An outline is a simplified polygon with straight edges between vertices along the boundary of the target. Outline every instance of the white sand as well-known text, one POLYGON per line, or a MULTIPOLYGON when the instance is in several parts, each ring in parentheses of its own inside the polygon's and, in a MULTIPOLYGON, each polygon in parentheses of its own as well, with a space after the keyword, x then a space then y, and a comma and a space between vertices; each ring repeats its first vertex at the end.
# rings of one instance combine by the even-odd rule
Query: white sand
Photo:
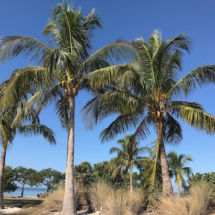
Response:
POLYGON ((0 215, 3 214, 7 214, 15 212, 22 210, 23 209, 16 207, 12 207, 14 208, 10 208, 0 209, 0 215))

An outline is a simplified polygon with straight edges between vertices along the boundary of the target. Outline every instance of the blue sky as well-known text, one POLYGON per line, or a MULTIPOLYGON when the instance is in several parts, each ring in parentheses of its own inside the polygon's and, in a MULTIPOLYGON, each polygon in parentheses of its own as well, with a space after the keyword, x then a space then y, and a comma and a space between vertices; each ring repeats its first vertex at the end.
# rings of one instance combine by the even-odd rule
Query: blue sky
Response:
MULTIPOLYGON (((122 37, 128 40, 132 40, 141 36, 147 39, 155 29, 161 30, 164 38, 173 37, 183 32, 188 32, 192 39, 191 54, 185 54, 183 60, 183 66, 181 76, 186 74, 200 65, 207 64, 215 64, 215 29, 214 25, 215 15, 215 5, 213 0, 202 1, 196 0, 191 1, 153 0, 116 0, 103 1, 99 0, 78 0, 72 1, 75 8, 81 7, 85 15, 94 7, 99 14, 102 20, 103 30, 99 30, 95 31, 95 38, 93 43, 94 51, 122 37)), ((60 171, 64 172, 66 164, 67 136, 66 131, 62 129, 58 120, 52 107, 48 107, 41 113, 41 122, 53 129, 56 133, 57 145, 52 147, 41 137, 24 137, 19 135, 15 138, 12 146, 8 151, 6 159, 6 164, 14 167, 21 166, 34 168, 38 170, 51 167, 60 171)), ((27 0, 17 1, 8 0, 0 2, 0 37, 8 35, 20 35, 31 36, 43 41, 47 41, 42 36, 42 32, 47 22, 52 7, 61 1, 53 0, 43 0, 31 1, 27 0)), ((83 106, 91 97, 86 93, 80 92, 76 100, 75 124, 75 163, 78 164, 84 161, 88 161, 93 164, 101 161, 110 159, 109 149, 116 144, 117 139, 107 143, 101 144, 99 137, 100 132, 115 118, 108 118, 91 131, 85 129, 81 119, 80 111, 83 106)), ((204 172, 215 171, 215 137, 195 130, 182 122, 184 140, 177 146, 167 146, 167 152, 171 150, 175 150, 179 153, 183 153, 193 156, 194 162, 189 164, 192 168, 194 172, 204 172)), ((206 111, 215 115, 215 103, 214 98, 215 86, 210 85, 201 89, 197 89, 187 100, 202 103, 206 111)), ((0 64, 0 82, 4 81, 14 69, 23 67, 33 64, 20 56, 5 64, 0 64)), ((145 145, 155 140, 156 136, 153 132, 146 141, 140 143, 145 145)), ((118 136, 122 138, 125 134, 118 136)), ((132 130, 126 133, 131 134, 132 130)))

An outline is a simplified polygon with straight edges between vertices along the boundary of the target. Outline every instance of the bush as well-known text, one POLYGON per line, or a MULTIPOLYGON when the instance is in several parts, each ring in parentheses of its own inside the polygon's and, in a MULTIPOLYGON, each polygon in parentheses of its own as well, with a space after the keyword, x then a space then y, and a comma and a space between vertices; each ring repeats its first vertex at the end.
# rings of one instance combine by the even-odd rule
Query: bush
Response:
POLYGON ((190 189, 190 194, 186 196, 183 198, 172 198, 174 199, 166 198, 161 198, 156 206, 157 208, 155 214, 160 215, 164 215, 162 214, 169 215, 183 215, 201 215, 205 213, 209 204, 210 196, 212 189, 207 183, 202 182, 195 185, 192 185, 190 189))
POLYGON ((108 215, 135 215, 139 213, 143 208, 144 207, 146 202, 145 199, 145 195, 139 190, 135 190, 131 193, 121 189, 115 190, 108 184, 102 181, 101 181, 96 184, 90 189, 90 200, 92 204, 94 211, 102 211, 103 214, 108 215))

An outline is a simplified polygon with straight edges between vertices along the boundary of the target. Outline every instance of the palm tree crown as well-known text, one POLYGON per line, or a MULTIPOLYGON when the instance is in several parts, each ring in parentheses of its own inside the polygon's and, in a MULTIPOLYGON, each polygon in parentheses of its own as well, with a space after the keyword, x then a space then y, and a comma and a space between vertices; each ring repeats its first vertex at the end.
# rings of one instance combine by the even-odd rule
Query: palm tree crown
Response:
POLYGON ((112 166, 113 171, 112 176, 115 177, 121 171, 123 174, 123 170, 126 174, 130 169, 130 188, 131 192, 133 188, 132 179, 132 173, 133 167, 135 167, 140 168, 144 166, 146 159, 147 158, 140 156, 148 149, 144 147, 142 147, 138 148, 139 143, 135 143, 135 145, 132 145, 131 143, 133 136, 131 135, 126 135, 125 139, 119 139, 117 143, 120 145, 120 148, 116 147, 111 147, 110 152, 111 154, 115 152, 117 153, 117 157, 112 158, 109 163, 109 166, 112 166))
POLYGON ((205 112, 201 105, 194 102, 189 102, 176 99, 180 96, 187 96, 196 89, 197 85, 202 86, 215 81, 215 65, 209 65, 200 66, 186 75, 182 78, 178 80, 178 74, 182 67, 182 61, 183 51, 189 51, 189 37, 185 34, 181 34, 173 38, 166 40, 163 39, 160 32, 156 31, 150 36, 148 43, 142 38, 137 39, 132 45, 137 49, 138 56, 135 62, 120 66, 116 69, 114 78, 110 81, 105 77, 100 80, 100 84, 109 83, 113 86, 111 91, 99 95, 85 105, 83 109, 85 115, 87 114, 91 121, 97 123, 98 120, 102 120, 107 116, 118 113, 120 114, 107 128, 102 131, 101 136, 102 141, 113 139, 116 135, 129 129, 135 126, 134 140, 139 137, 144 139, 149 132, 149 127, 153 126, 157 132, 163 181, 163 191, 168 195, 173 195, 173 192, 169 176, 164 143, 179 143, 182 138, 182 129, 180 124, 176 118, 181 119, 196 128, 212 134, 215 130, 215 117, 205 112))
POLYGON ((175 152, 171 151, 172 152, 169 152, 167 156, 168 164, 170 172, 170 176, 171 175, 175 177, 175 182, 177 183, 178 187, 178 196, 180 196, 180 184, 186 184, 186 183, 183 176, 186 175, 188 178, 192 171, 191 168, 186 166, 187 162, 193 161, 192 157, 191 156, 187 156, 184 154, 179 155, 175 152))

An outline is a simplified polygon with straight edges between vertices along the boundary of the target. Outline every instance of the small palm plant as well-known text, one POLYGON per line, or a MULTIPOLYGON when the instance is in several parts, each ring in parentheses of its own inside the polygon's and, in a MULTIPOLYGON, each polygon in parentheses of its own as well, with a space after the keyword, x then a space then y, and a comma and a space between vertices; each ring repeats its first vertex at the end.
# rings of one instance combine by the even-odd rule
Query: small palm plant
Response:
POLYGON ((177 183, 178 189, 178 195, 180 198, 180 185, 182 184, 186 184, 184 177, 183 177, 184 175, 188 177, 188 179, 192 171, 191 168, 186 166, 187 163, 193 160, 191 156, 187 156, 184 154, 179 155, 175 152, 172 151, 168 153, 167 158, 170 174, 171 175, 175 177, 175 182, 177 183))
POLYGON ((144 166, 144 161, 145 163, 146 158, 141 156, 143 153, 147 151, 147 148, 143 147, 138 148, 139 143, 135 143, 135 145, 133 145, 131 141, 132 141, 133 136, 131 135, 127 135, 126 134, 125 139, 119 139, 117 143, 120 145, 120 148, 116 147, 112 147, 110 150, 110 154, 117 152, 117 157, 112 158, 109 163, 110 167, 111 165, 113 170, 112 175, 114 178, 119 172, 127 174, 128 170, 130 171, 130 192, 134 191, 133 190, 132 173, 134 167, 138 167, 139 168, 144 166))
POLYGON ((158 144, 162 174, 163 184, 163 192, 169 196, 173 196, 173 190, 169 175, 168 166, 165 149, 165 143, 176 144, 182 140, 182 129, 180 124, 177 119, 180 119, 197 129, 211 133, 215 133, 215 117, 205 112, 202 106, 195 102, 182 101, 180 98, 188 96, 195 90, 197 86, 202 86, 211 83, 215 83, 215 65, 206 65, 200 66, 179 79, 178 75, 182 68, 182 61, 183 51, 189 51, 189 37, 185 34, 181 34, 173 38, 165 40, 161 37, 161 32, 155 31, 150 37, 148 42, 141 38, 137 39, 133 44, 136 48, 138 55, 137 59, 132 63, 123 65, 115 70, 114 77, 110 80, 111 75, 100 78, 100 84, 104 85, 108 83, 112 86, 112 91, 107 91, 94 98, 85 105, 83 109, 87 120, 91 119, 92 125, 108 116, 115 114, 120 114, 107 128, 102 131, 101 136, 101 141, 107 141, 115 138, 117 134, 126 132, 128 129, 135 128, 134 139, 139 137, 145 139, 150 131, 149 127, 155 128, 157 134, 158 144))

